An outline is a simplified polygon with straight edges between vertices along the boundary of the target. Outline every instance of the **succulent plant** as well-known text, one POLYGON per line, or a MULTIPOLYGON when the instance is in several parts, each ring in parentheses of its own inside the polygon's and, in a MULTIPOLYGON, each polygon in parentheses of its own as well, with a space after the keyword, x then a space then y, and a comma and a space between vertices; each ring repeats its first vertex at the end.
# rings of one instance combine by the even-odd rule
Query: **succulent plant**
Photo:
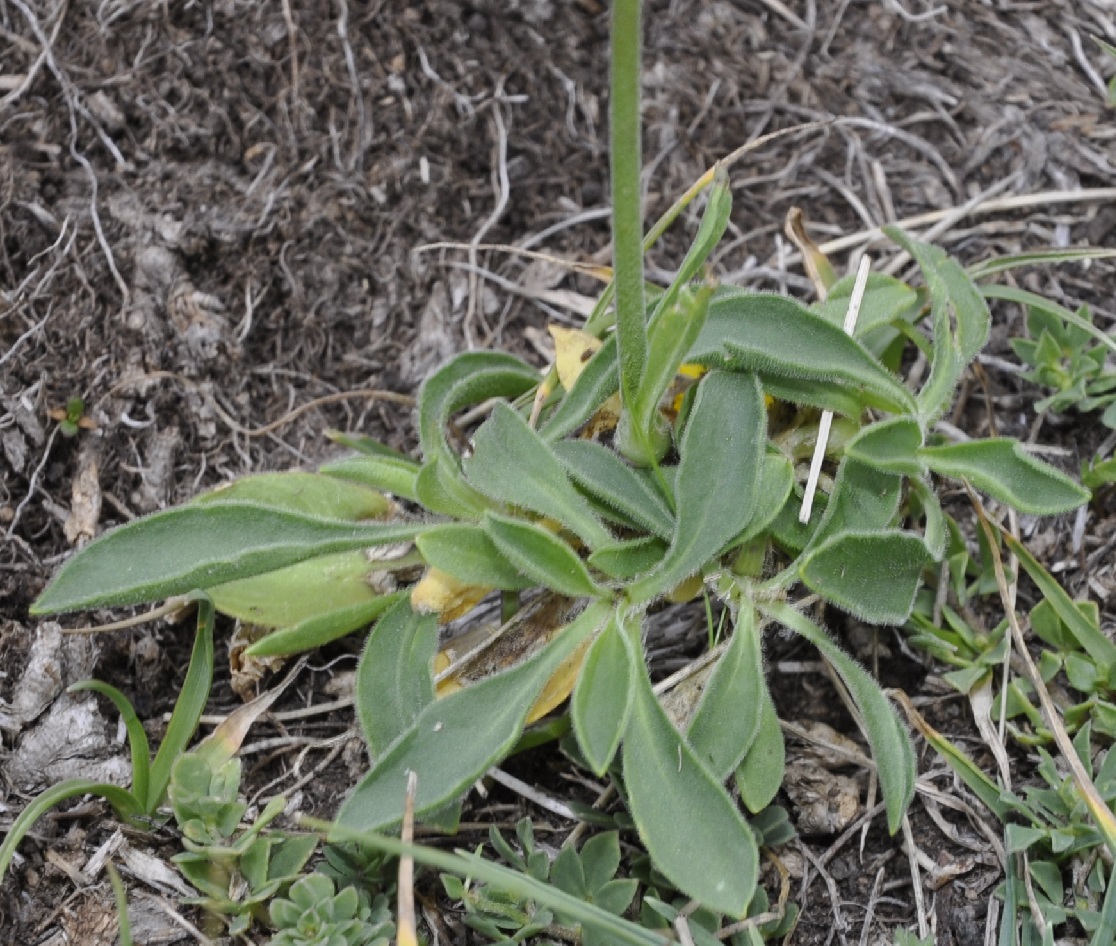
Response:
POLYGON ((269 942, 269 946, 388 946, 395 929, 383 896, 370 903, 362 899, 354 887, 345 887, 337 893, 333 880, 321 873, 312 873, 292 885, 287 897, 273 900, 270 907, 270 916, 278 931, 269 942))

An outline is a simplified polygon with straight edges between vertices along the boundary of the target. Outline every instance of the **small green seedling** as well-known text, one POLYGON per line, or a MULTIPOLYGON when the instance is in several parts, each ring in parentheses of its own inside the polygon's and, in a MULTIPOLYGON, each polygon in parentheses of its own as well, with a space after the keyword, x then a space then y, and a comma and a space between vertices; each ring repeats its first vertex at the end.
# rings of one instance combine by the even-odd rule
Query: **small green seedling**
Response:
POLYGON ((89 417, 85 415, 86 404, 81 397, 74 396, 69 399, 64 408, 53 408, 48 411, 48 416, 59 423, 59 427, 63 435, 67 437, 73 437, 81 430, 87 430, 96 429, 96 423, 89 417))

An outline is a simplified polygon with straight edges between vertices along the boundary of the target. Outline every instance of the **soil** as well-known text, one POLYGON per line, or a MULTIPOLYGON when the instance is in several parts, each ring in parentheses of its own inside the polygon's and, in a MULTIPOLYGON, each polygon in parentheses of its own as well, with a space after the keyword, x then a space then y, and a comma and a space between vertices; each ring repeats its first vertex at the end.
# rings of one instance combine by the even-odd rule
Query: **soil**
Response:
MULTIPOLYGON (((26 609, 66 554, 93 534, 245 473, 310 467, 339 454, 325 428, 365 432, 407 451, 416 446, 410 409, 382 393, 412 394, 430 369, 463 348, 506 348, 544 365, 548 321, 579 325, 597 284, 490 244, 532 247, 567 260, 607 262, 607 11, 602 0, 303 1, 0 0, 0 553, 0 699, 19 700, 35 643, 49 633, 26 609), (77 396, 85 403, 78 435, 63 436, 57 413, 77 396)), ((870 229, 945 210, 932 237, 966 263, 1031 248, 1116 245, 1116 115, 1103 87, 1116 67, 1089 37, 1116 43, 1114 0, 784 0, 657 1, 646 4, 645 143, 647 219, 654 219, 715 160, 768 132, 838 118, 760 145, 733 168, 733 224, 715 263, 722 281, 811 297, 811 285, 782 227, 789 208, 802 207, 812 234, 845 270, 866 247, 885 262, 892 251, 870 229)), ((806 836, 782 852, 802 914, 793 943, 890 943, 893 929, 918 927, 910 860, 876 816, 849 836, 806 836)), ((90 876, 89 858, 118 828, 99 804, 43 819, 0 889, 0 943, 115 943, 115 914, 104 872, 90 876)), ((5 828, 46 776, 14 766, 24 741, 80 669, 129 692, 156 733, 184 670, 190 627, 162 623, 97 639, 91 663, 58 656, 41 705, 1 713, 0 826, 5 828)), ((922 905, 942 944, 980 944, 998 868, 974 823, 915 803, 912 840, 924 854, 922 905)), ((1007 338, 1023 332, 1018 307, 996 305, 993 342, 954 422, 971 434, 1031 434, 1038 391, 1018 377, 1007 338)), ((1023 524, 1037 552, 1075 594, 1092 594, 1113 626, 1112 497, 1091 506, 1079 558, 1068 519, 1023 524)), ((249 797, 314 770, 353 721, 345 709, 303 725, 261 722, 246 771, 249 797), (284 731, 305 737, 305 756, 275 756, 266 740, 284 731)), ((944 732, 981 751, 966 703, 940 684, 939 668, 912 656, 898 633, 883 632, 875 655, 885 682, 905 688, 944 732)), ((780 640, 772 644, 772 684, 783 718, 853 730, 812 652, 780 640)), ((1021 271, 1017 281, 1072 308, 1087 302, 1102 329, 1116 325, 1116 264, 1104 261, 1021 271)), ((125 867, 140 942, 200 941, 172 907, 175 891, 133 858, 125 867)), ((1109 433, 1089 414, 1047 419, 1037 439, 1061 449, 1049 458, 1073 473, 1109 433)), ((302 809, 327 816, 363 764, 353 743, 301 789, 302 809)), ((352 667, 355 643, 317 656, 281 708, 328 702, 330 682, 352 667)), ((558 797, 594 798, 559 761, 535 751, 508 767, 558 797)), ((554 817, 499 785, 466 811, 469 822, 510 824, 526 812, 542 825, 554 817)), ((697 224, 696 211, 686 215, 650 257, 649 277, 668 279, 697 224)), ((87 703, 103 761, 124 758, 112 716, 87 703)), ((176 850, 170 836, 128 833, 129 848, 159 860, 176 850)), ((223 659, 209 712, 224 713, 237 704, 223 659)), ((920 766, 944 793, 956 788, 933 753, 921 746, 920 766)), ((465 941, 464 927, 447 913, 436 941, 465 941)), ((423 894, 434 913, 450 909, 431 878, 423 894)), ((938 218, 906 224, 923 234, 938 218)))

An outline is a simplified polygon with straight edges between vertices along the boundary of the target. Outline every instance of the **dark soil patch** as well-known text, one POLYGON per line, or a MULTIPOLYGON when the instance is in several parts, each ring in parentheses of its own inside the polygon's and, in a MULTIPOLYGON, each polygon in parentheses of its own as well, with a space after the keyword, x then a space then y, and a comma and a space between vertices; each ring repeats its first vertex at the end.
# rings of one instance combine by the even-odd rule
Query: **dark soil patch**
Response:
MULTIPOLYGON (((368 391, 412 393, 432 367, 462 348, 508 347, 541 364, 545 322, 581 318, 532 301, 541 288, 592 296, 594 283, 504 252, 421 249, 438 241, 532 245, 566 259, 607 261, 607 13, 597 0, 260 4, 238 0, 181 4, 0 0, 0 552, 0 696, 10 698, 37 629, 26 607, 81 536, 166 506, 238 474, 311 466, 336 453, 322 429, 364 431, 407 450, 415 445, 410 410, 368 391), (47 413, 80 395, 96 428, 65 439, 47 413), (91 483, 101 507, 84 520, 91 483)), ((1088 35, 1116 36, 1109 0, 1064 0, 1040 4, 820 0, 648 3, 645 102, 648 219, 657 215, 713 161, 765 132, 836 116, 844 121, 763 145, 733 169, 734 222, 716 263, 724 281, 809 295, 809 283, 781 233, 787 209, 802 206, 820 242, 975 200, 1116 187, 1116 120, 1096 82, 1112 71, 1088 35)), ((56 864, 80 866, 114 828, 98 805, 82 817, 46 822, 0 893, 0 940, 16 943, 113 942, 107 883, 83 889, 56 864)), ((854 837, 828 861, 844 929, 816 869, 792 891, 804 910, 795 943, 890 942, 890 929, 915 922, 909 859, 875 819, 862 854, 854 837)), ((960 216, 936 238, 965 262, 1050 245, 1114 245, 1113 191, 1062 201, 1053 196, 960 216)), ((96 671, 136 697, 146 719, 168 710, 187 650, 188 627, 161 625, 104 642, 96 671)), ((1004 369, 1010 336, 1022 332, 1018 309, 1000 305, 989 359, 953 423, 973 433, 1026 433, 1037 391, 1004 369)), ((1081 570, 1066 521, 1040 523, 1030 536, 1074 592, 1097 596, 1112 627, 1112 497, 1091 509, 1081 570)), ((1072 307, 1088 301, 1103 329, 1116 324, 1116 266, 1102 263, 1023 272, 1019 282, 1072 307)), ((925 895, 931 917, 963 946, 980 941, 994 869, 979 865, 925 895)), ((352 725, 348 709, 324 718, 260 727, 247 790, 250 795, 296 764, 263 747, 269 736, 290 732, 321 740, 352 725)), ((824 704, 824 722, 852 731, 820 672, 771 675, 785 716, 824 704)), ((1073 472, 1105 436, 1093 418, 1073 415, 1045 425, 1038 438, 1066 450, 1054 460, 1073 472)), ((352 743, 305 790, 304 810, 327 815, 363 765, 352 743)), ((932 705, 943 691, 885 633, 881 675, 932 705)), ((940 864, 974 856, 915 806, 915 842, 940 864)), ((322 658, 282 709, 327 702, 326 685, 352 663, 322 658)), ((697 218, 691 212, 651 256, 652 279, 674 269, 697 218)), ((12 783, 0 754, 5 827, 31 788, 12 783)), ((561 765, 528 768, 556 796, 571 794, 561 765)), ((973 733, 965 704, 948 699, 946 734, 973 733)), ((504 822, 538 809, 502 793, 504 822)), ((235 705, 224 668, 212 712, 235 705)), ((839 266, 865 239, 830 247, 839 266)), ((329 753, 320 747, 296 763, 307 773, 329 753)), ((804 845, 820 859, 834 838, 810 839, 804 845)), ((18 727, 4 734, 4 754, 19 743, 18 727)), ((481 801, 466 818, 486 818, 481 801)))

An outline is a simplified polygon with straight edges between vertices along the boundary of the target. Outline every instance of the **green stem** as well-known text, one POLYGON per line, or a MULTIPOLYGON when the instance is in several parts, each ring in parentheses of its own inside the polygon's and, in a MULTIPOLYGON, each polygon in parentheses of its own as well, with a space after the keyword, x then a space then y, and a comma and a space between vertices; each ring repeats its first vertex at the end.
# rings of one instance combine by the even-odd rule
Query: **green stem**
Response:
POLYGON ((644 305, 642 227, 640 192, 641 146, 640 114, 641 0, 614 0, 611 33, 612 56, 610 96, 612 227, 621 395, 627 409, 634 401, 647 357, 647 340, 644 305))

